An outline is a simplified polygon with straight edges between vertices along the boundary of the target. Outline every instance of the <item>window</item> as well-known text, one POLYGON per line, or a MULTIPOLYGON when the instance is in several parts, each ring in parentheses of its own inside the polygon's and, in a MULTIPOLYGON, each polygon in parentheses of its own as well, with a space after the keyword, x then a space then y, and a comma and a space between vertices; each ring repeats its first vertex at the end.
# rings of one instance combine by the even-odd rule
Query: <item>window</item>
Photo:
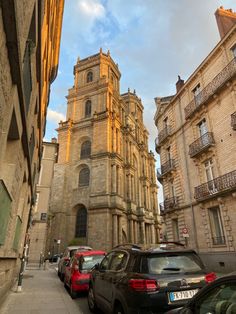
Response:
POLYGON ((196 105, 200 105, 201 101, 201 96, 202 98, 200 84, 199 84, 192 90, 192 94, 193 93, 196 105))
POLYGON ((232 49, 231 49, 233 53, 233 56, 236 57, 236 44, 235 47, 234 45, 232 49))
POLYGON ((113 256, 112 257, 110 265, 109 270, 118 271, 122 269, 126 265, 127 259, 127 254, 124 252, 115 252, 113 256))
POLYGON ((211 291, 211 289, 195 302, 193 309, 192 307, 192 312, 197 314, 206 313, 235 313, 236 309, 236 283, 232 281, 230 281, 224 283, 220 283, 216 286, 212 287, 211 291))
POLYGON ((212 238, 212 242, 214 246, 215 245, 225 244, 225 239, 223 231, 222 223, 221 218, 220 211, 219 207, 212 207, 214 208, 209 208, 209 215, 212 238))
POLYGON ((91 71, 87 73, 87 83, 94 81, 93 80, 93 71, 92 73, 91 71))
POLYGON ((166 128, 168 125, 168 117, 166 117, 163 121, 163 128, 166 128))
POLYGON ((3 180, 0 179, 0 245, 2 245, 4 244, 7 232, 8 223, 10 215, 11 207, 12 200, 4 183, 3 180))
POLYGON ((90 171, 88 167, 84 168, 80 171, 79 176, 79 186, 87 186, 89 185, 90 175, 90 171))
POLYGON ((167 161, 170 161, 171 159, 171 147, 169 146, 166 150, 166 157, 167 161))
POLYGON ((87 100, 85 104, 85 117, 90 117, 91 115, 91 100, 87 100))
POLYGON ((90 141, 86 141, 82 143, 81 148, 80 158, 82 159, 90 157, 91 153, 91 143, 90 141))
POLYGON ((40 220, 42 221, 46 221, 47 219, 47 213, 41 213, 41 217, 40 220))
POLYGON ((113 252, 108 254, 104 257, 104 258, 100 264, 100 267, 99 268, 104 271, 108 270, 109 265, 112 257, 114 253, 113 252))
POLYGON ((78 209, 76 219, 76 226, 75 237, 78 238, 82 237, 86 237, 87 225, 87 211, 85 207, 82 207, 78 209))
POLYGON ((176 218, 174 219, 172 219, 172 225, 173 237, 174 241, 179 241, 179 232, 178 223, 178 219, 176 218))
POLYGON ((214 175, 213 162, 211 158, 204 163, 205 166, 206 178, 208 186, 208 187, 210 194, 213 194, 217 192, 217 186, 215 184, 214 179, 214 175))
POLYGON ((204 118, 203 120, 201 120, 198 124, 199 131, 200 135, 200 137, 204 135, 204 134, 208 132, 206 121, 204 118))

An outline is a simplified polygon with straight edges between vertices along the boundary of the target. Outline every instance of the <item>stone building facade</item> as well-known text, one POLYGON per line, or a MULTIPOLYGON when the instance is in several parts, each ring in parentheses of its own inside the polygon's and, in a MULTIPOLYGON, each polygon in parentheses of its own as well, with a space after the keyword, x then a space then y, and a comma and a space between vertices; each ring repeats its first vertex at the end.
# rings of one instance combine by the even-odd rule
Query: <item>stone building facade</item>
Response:
POLYGON ((221 272, 235 269, 236 245, 236 109, 236 14, 230 10, 226 10, 222 7, 216 11, 217 21, 222 39, 185 82, 180 77, 176 85, 176 95, 155 99, 157 109, 154 120, 158 130, 158 136, 156 140, 156 151, 160 154, 161 164, 161 169, 157 171, 158 180, 162 183, 164 194, 164 203, 160 204, 161 213, 165 228, 164 234, 168 240, 178 240, 199 251, 206 263, 214 269, 221 272))
POLYGON ((3 0, 0 3, 0 148, 0 273, 0 299, 5 295, 19 274, 20 259, 25 254, 29 238, 26 233, 35 201, 35 191, 38 173, 40 168, 40 160, 42 148, 42 142, 45 126, 50 84, 56 77, 58 61, 63 8, 64 1, 47 1, 27 0, 23 1, 3 0))
POLYGON ((43 142, 43 149, 42 153, 41 166, 40 170, 39 177, 36 188, 36 199, 34 207, 34 214, 33 214, 31 227, 29 231, 30 237, 30 241, 28 259, 29 264, 38 263, 43 260, 44 257, 48 257, 48 252, 45 252, 46 245, 47 227, 47 222, 52 180, 53 179, 54 165, 57 161, 58 151, 58 146, 57 141, 54 137, 51 142, 43 142))
POLYGON ((106 250, 120 243, 128 242, 146 244, 156 243, 158 236, 157 188, 155 172, 155 161, 153 153, 148 151, 148 132, 143 123, 143 106, 140 99, 135 92, 128 92, 121 95, 119 86, 121 73, 108 52, 104 54, 101 49, 99 53, 82 60, 78 60, 74 68, 74 85, 69 91, 67 98, 67 121, 59 123, 58 134, 59 151, 58 162, 55 166, 54 177, 50 207, 51 215, 51 249, 54 242, 61 240, 60 250, 62 250, 69 244, 75 242, 106 250))

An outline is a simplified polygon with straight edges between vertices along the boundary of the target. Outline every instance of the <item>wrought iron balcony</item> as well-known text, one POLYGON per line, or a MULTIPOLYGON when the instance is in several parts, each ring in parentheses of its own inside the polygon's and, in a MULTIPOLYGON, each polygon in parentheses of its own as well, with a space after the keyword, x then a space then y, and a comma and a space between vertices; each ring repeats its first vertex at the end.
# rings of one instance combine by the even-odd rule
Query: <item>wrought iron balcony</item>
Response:
POLYGON ((231 116, 231 127, 232 125, 233 130, 236 130, 236 110, 231 116))
POLYGON ((235 58, 211 81, 184 109, 185 113, 185 118, 187 119, 191 117, 203 104, 207 102, 212 95, 216 93, 219 89, 223 87, 228 80, 235 76, 236 72, 236 58, 235 58))
POLYGON ((214 179, 203 184, 199 186, 195 187, 195 198, 198 202, 199 201, 214 197, 215 195, 219 195, 219 194, 234 190, 236 189, 236 170, 233 171, 228 173, 214 179))
POLYGON ((169 159, 168 161, 161 165, 161 174, 162 176, 167 173, 175 169, 175 163, 174 159, 169 159))
POLYGON ((212 241, 213 245, 224 245, 226 243, 225 238, 224 236, 220 236, 216 237, 212 237, 212 241))
POLYGON ((158 141, 159 145, 166 139, 171 135, 171 129, 170 125, 165 126, 163 129, 162 129, 158 135, 158 141))
POLYGON ((156 174, 158 180, 162 185, 163 180, 161 170, 162 169, 158 168, 156 174))
POLYGON ((159 141, 157 136, 155 139, 155 149, 158 154, 159 154, 160 150, 160 146, 159 141))
POLYGON ((178 201, 177 197, 173 196, 175 197, 166 198, 163 203, 160 203, 160 210, 161 214, 163 214, 168 211, 172 209, 174 209, 178 207, 178 201))
POLYGON ((213 137, 213 133, 209 132, 207 132, 195 141, 189 146, 189 154, 191 158, 199 154, 204 151, 211 146, 214 145, 215 142, 213 137))

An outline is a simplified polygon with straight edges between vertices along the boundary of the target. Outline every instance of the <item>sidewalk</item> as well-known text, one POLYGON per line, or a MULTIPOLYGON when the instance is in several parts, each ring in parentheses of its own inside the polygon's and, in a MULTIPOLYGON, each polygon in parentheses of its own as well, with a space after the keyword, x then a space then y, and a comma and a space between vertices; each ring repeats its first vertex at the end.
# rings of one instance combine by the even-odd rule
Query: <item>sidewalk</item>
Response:
POLYGON ((62 284, 58 278, 54 267, 48 270, 31 269, 25 270, 22 287, 22 292, 18 292, 18 293, 11 291, 6 300, 2 306, 2 308, 0 304, 0 314, 47 314, 51 313, 64 314, 82 314, 75 302, 73 302, 71 298, 64 288, 62 284))

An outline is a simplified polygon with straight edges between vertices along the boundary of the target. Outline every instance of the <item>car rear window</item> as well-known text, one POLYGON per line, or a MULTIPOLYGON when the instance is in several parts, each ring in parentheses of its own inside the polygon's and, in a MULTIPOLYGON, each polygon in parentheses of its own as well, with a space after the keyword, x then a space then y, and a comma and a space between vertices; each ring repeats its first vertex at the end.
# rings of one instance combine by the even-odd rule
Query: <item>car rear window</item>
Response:
POLYGON ((95 264, 100 263, 104 257, 104 255, 90 255, 88 256, 83 256, 82 260, 82 264, 81 267, 82 265, 81 271, 84 272, 82 271, 87 271, 91 269, 91 268, 95 266, 95 264))
POLYGON ((152 255, 147 258, 147 262, 148 272, 151 274, 161 274, 180 273, 178 272, 184 273, 182 272, 187 273, 197 272, 202 270, 202 266, 200 261, 196 255, 194 254, 188 253, 190 254, 174 254, 156 255, 152 255))

